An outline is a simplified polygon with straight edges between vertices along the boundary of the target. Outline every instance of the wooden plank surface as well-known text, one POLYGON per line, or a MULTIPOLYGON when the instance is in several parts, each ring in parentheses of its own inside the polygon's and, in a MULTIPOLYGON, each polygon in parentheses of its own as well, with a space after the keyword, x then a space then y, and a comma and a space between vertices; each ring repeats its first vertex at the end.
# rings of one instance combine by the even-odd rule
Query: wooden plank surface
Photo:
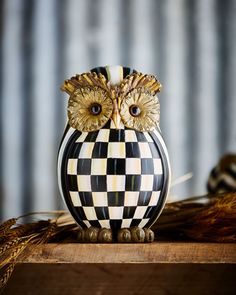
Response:
POLYGON ((235 286, 236 264, 19 264, 3 293, 5 295, 24 295, 28 294, 41 295, 55 295, 59 294, 68 295, 112 295, 120 294, 137 295, 145 294, 172 295, 209 295, 213 294, 222 295, 235 295, 235 286))
POLYGON ((236 263, 236 244, 204 243, 189 243, 167 242, 157 242, 150 244, 80 244, 76 243, 72 244, 52 244, 32 246, 28 248, 24 255, 20 256, 18 259, 18 263, 42 263, 46 264, 67 263, 232 263, 236 263))

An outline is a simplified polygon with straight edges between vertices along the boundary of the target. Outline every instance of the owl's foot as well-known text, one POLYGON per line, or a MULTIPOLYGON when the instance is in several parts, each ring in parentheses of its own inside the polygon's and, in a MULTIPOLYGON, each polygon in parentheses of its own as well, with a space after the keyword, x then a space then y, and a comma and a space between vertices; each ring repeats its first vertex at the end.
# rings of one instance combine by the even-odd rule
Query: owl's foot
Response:
POLYGON ((114 240, 120 243, 150 243, 154 241, 154 233, 151 229, 145 228, 134 227, 128 228, 123 228, 121 229, 117 232, 113 234, 112 229, 102 228, 91 227, 86 229, 81 229, 78 233, 78 241, 82 243, 110 243, 114 241, 114 240))
POLYGON ((118 231, 117 240, 121 243, 150 243, 154 241, 154 232, 150 229, 146 228, 133 227, 129 228, 123 228, 118 231))
POLYGON ((78 241, 84 243, 110 243, 114 240, 113 239, 112 229, 102 228, 91 227, 86 229, 81 229, 78 233, 78 241))

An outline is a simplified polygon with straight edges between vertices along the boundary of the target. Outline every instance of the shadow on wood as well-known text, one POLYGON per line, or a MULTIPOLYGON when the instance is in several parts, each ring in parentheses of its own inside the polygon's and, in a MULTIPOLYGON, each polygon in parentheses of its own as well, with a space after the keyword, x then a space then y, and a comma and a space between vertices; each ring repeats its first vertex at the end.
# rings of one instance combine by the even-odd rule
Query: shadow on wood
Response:
POLYGON ((235 294, 235 285, 236 265, 228 264, 46 264, 18 264, 14 273, 3 293, 5 295, 23 295, 32 294, 37 295, 48 294, 52 295, 61 294, 66 295, 91 294, 95 294, 99 295, 104 294, 131 294, 135 295, 144 294, 172 295, 195 294, 207 295, 212 294, 222 295, 235 294))

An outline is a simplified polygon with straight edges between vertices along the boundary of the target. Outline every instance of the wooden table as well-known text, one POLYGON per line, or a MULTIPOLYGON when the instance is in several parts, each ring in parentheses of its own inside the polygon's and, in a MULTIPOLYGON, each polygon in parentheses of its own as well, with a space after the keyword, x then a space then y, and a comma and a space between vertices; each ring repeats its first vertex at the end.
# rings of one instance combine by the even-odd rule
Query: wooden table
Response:
POLYGON ((150 244, 52 244, 35 246, 28 249, 26 255, 20 256, 14 273, 3 293, 11 295, 18 294, 41 294, 61 294, 65 295, 82 294, 156 294, 161 295, 182 294, 236 294, 236 244, 161 242, 157 242, 150 244))

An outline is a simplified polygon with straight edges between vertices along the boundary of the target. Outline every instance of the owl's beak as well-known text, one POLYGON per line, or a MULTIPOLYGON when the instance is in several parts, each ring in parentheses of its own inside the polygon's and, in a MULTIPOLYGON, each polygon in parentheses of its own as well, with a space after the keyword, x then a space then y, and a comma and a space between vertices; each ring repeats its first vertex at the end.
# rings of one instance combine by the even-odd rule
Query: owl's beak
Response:
POLYGON ((113 110, 112 116, 111 118, 113 121, 116 128, 117 129, 121 128, 120 127, 121 119, 118 106, 117 100, 114 100, 113 105, 114 105, 113 110))

